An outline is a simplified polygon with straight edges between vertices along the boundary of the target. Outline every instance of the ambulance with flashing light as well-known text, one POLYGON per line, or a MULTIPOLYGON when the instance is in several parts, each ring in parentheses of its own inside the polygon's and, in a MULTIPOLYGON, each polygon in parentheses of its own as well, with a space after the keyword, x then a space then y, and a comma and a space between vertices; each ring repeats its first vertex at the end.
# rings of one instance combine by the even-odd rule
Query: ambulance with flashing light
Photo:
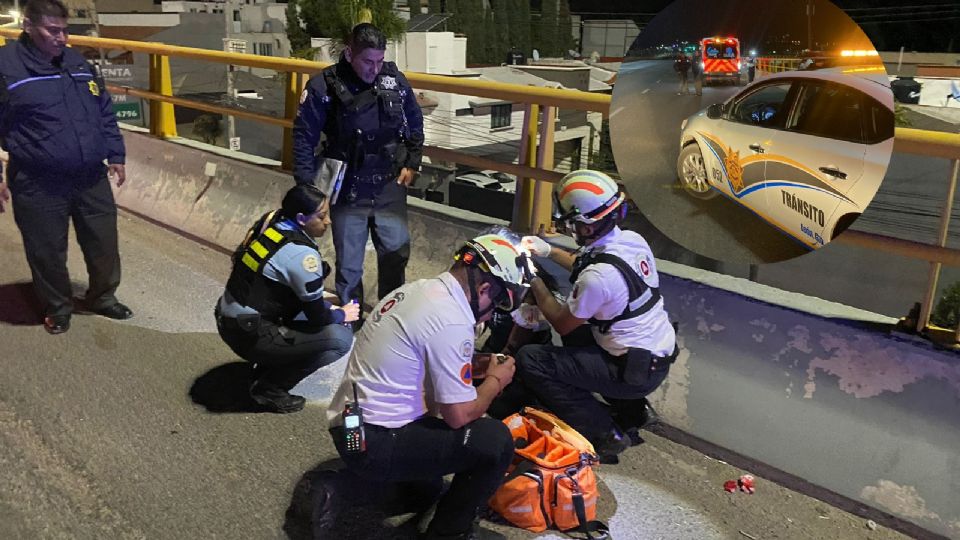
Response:
POLYGON ((745 207, 811 250, 824 246, 853 223, 877 193, 892 154, 894 139, 893 95, 888 77, 882 65, 838 67, 812 71, 790 71, 771 75, 753 83, 723 103, 717 103, 683 121, 677 167, 680 185, 688 195, 707 200, 720 194, 745 207))
POLYGON ((707 37, 700 40, 700 60, 703 70, 704 85, 719 81, 732 82, 737 85, 741 84, 740 72, 741 64, 740 43, 738 39, 733 37, 707 37))

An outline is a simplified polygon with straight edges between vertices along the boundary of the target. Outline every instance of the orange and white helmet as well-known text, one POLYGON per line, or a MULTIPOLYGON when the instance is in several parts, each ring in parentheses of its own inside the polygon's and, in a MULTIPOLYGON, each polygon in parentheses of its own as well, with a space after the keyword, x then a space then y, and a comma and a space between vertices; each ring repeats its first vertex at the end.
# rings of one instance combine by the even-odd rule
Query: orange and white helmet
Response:
POLYGON ((568 222, 574 220, 589 224, 595 223, 610 214, 619 207, 625 201, 625 195, 614 180, 602 172, 583 169, 568 173, 555 187, 554 196, 557 209, 556 220, 568 222))
POLYGON ((503 285, 504 291, 502 295, 498 300, 499 308, 509 311, 518 307, 529 285, 529 274, 527 270, 528 261, 527 254, 504 235, 496 234, 484 234, 467 241, 457 252, 454 258, 468 266, 475 266, 484 272, 492 275, 503 285))

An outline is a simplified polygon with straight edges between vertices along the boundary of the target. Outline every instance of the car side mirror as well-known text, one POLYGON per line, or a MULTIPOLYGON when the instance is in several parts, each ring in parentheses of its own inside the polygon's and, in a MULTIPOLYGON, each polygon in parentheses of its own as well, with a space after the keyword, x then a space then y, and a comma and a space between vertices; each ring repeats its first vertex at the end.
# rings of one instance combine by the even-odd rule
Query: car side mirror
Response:
POLYGON ((718 119, 722 117, 724 112, 724 104, 720 103, 716 103, 711 105, 707 108, 706 113, 707 117, 711 119, 718 119))

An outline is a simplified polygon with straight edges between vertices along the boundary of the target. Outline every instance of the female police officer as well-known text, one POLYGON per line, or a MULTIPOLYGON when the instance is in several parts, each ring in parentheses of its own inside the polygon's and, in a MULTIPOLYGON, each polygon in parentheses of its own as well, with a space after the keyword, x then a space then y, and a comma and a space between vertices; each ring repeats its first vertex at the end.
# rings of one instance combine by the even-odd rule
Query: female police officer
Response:
POLYGON ((315 238, 323 236, 329 224, 329 199, 319 188, 307 185, 297 185, 288 191, 283 200, 281 209, 262 216, 252 228, 233 256, 233 268, 225 290, 215 310, 220 335, 235 353, 254 364, 254 380, 250 389, 251 398, 268 410, 283 413, 299 411, 304 405, 304 397, 289 394, 288 390, 316 370, 346 355, 352 342, 352 332, 345 324, 357 319, 359 306, 353 303, 341 307, 333 306, 323 298, 323 280, 329 272, 329 265, 321 260, 315 238))

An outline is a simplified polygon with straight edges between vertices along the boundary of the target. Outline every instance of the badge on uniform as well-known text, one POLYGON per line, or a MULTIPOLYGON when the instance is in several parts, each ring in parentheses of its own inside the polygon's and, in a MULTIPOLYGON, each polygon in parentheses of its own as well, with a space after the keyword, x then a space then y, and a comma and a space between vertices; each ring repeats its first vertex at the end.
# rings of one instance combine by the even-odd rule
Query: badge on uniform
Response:
POLYGON ((317 256, 313 255, 306 255, 302 261, 302 265, 304 270, 310 273, 316 273, 319 268, 319 260, 317 256))
POLYGON ((393 90, 397 88, 396 78, 392 76, 385 76, 381 78, 381 85, 383 89, 389 90, 393 90))
POLYGON ((306 100, 308 96, 308 90, 304 89, 301 94, 299 100, 299 104, 302 105, 306 100))
POLYGON ((99 86, 96 81, 91 81, 88 82, 89 92, 94 96, 100 97, 100 91, 99 86))

